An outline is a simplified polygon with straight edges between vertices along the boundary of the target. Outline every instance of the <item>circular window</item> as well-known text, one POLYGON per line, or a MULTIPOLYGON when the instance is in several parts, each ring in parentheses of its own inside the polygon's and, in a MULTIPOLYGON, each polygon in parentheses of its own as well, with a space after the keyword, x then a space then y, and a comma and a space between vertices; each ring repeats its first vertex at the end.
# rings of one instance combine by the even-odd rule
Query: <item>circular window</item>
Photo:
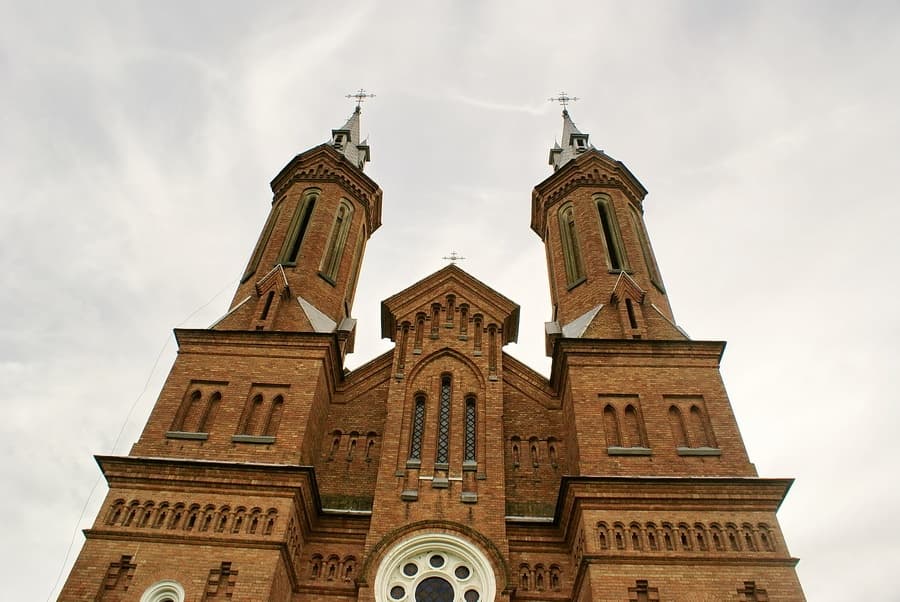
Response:
POLYGON ((386 553, 375 576, 376 598, 410 602, 478 602, 494 599, 497 583, 490 563, 480 549, 460 537, 447 534, 422 534, 399 543, 386 553))
POLYGON ((416 589, 416 602, 453 602, 454 592, 452 585, 447 581, 440 577, 429 577, 419 583, 416 589))

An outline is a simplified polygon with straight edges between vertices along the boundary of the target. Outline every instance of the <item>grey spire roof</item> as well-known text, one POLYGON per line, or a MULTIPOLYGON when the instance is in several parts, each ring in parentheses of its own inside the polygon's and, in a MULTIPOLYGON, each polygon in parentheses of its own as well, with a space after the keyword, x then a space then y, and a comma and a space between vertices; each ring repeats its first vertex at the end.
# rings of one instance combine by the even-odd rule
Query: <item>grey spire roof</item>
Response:
POLYGON ((563 110, 562 114, 563 120, 563 130, 561 143, 555 143, 553 148, 551 148, 549 158, 549 164, 552 165, 555 171, 574 158, 579 154, 594 147, 588 141, 590 135, 580 132, 570 117, 567 110, 563 110))
POLYGON ((353 113, 342 128, 338 129, 332 130, 332 134, 331 143, 333 147, 344 155, 350 162, 361 170, 364 168, 364 164, 370 160, 370 151, 367 141, 360 142, 360 108, 358 105, 353 113))

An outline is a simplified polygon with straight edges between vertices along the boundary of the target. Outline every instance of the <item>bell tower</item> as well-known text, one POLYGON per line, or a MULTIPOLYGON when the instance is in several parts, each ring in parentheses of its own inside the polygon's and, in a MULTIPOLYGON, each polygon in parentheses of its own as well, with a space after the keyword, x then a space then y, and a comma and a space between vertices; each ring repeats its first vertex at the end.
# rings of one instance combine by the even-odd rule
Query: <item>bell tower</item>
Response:
POLYGON ((550 149, 549 163, 555 172, 533 190, 531 227, 545 242, 553 312, 552 320, 546 326, 549 355, 552 339, 559 336, 567 338, 678 339, 685 337, 675 326, 662 278, 644 225, 642 204, 647 191, 626 166, 589 143, 589 135, 578 130, 567 110, 563 110, 562 139, 550 149))
POLYGON ((381 224, 381 190, 362 170, 370 158, 370 149, 366 141, 360 141, 360 109, 358 105, 342 128, 332 130, 331 140, 295 156, 272 181, 273 199, 271 209, 234 297, 227 316, 213 327, 218 330, 261 330, 328 333, 338 333, 342 341, 342 354, 352 351, 355 324, 351 312, 362 258, 368 238, 381 224))

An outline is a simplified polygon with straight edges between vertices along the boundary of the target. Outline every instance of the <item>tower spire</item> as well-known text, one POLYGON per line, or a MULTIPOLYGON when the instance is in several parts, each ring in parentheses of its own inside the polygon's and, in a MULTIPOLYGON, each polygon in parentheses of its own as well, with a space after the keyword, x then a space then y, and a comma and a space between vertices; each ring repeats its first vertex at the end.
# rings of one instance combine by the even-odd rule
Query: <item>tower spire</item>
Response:
POLYGON ((363 171, 366 162, 370 161, 370 148, 365 140, 360 141, 360 125, 361 105, 366 99, 375 97, 361 88, 355 93, 346 95, 346 98, 356 100, 356 108, 342 128, 332 130, 331 145, 348 159, 353 165, 363 171))
POLYGON ((567 109, 568 104, 578 100, 578 97, 568 96, 565 92, 561 92, 558 97, 553 97, 548 100, 562 105, 563 128, 561 140, 550 149, 549 163, 555 171, 579 154, 594 147, 588 143, 589 134, 581 133, 572 120, 567 109))

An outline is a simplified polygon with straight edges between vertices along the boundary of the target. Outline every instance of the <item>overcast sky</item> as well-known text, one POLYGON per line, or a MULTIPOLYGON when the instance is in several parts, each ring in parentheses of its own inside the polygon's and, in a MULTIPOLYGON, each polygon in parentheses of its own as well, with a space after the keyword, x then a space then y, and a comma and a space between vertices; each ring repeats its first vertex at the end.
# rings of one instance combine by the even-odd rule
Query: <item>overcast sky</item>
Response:
POLYGON ((127 454, 145 422, 174 356, 173 326, 206 327, 225 311, 269 209, 271 179, 294 154, 325 141, 353 110, 343 96, 362 86, 378 95, 364 106, 362 129, 373 149, 367 172, 384 190, 383 225, 369 241, 354 312, 359 321, 354 368, 390 347, 379 339, 379 302, 445 264, 442 258, 454 249, 466 257, 460 266, 522 306, 519 341, 505 350, 546 375, 542 324, 551 317, 542 243, 529 228, 531 188, 549 174, 548 150, 561 131, 559 108, 545 99, 563 90, 581 98, 569 112, 594 145, 626 163, 649 190, 645 216, 677 321, 695 339, 728 340, 722 371, 748 450, 762 476, 797 478, 778 516, 808 598, 817 601, 888 599, 896 593, 895 572, 900 561, 898 395, 898 210, 896 177, 900 163, 900 6, 895 2, 609 2, 583 2, 173 2, 0 2, 0 367, 3 537, 0 552, 5 599, 44 600, 72 564, 106 490, 92 454, 127 454))

